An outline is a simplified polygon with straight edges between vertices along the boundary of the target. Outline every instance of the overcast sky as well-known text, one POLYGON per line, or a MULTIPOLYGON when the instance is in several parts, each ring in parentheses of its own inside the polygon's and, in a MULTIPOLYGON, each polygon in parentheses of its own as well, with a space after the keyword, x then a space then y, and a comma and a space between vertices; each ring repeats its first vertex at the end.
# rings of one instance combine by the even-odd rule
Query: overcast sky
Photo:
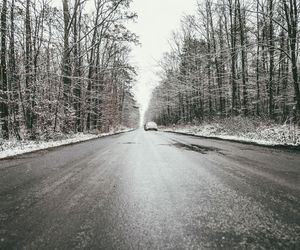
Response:
POLYGON ((130 25, 130 30, 136 33, 140 37, 141 47, 135 47, 132 54, 132 60, 139 69, 139 73, 138 80, 135 92, 137 99, 141 106, 143 112, 144 112, 150 98, 153 87, 158 84, 159 79, 156 74, 157 70, 157 63, 161 58, 164 52, 169 50, 168 41, 171 37, 172 31, 177 29, 180 25, 180 19, 185 14, 192 14, 195 12, 196 0, 134 0, 131 9, 136 12, 139 16, 135 24, 130 25))

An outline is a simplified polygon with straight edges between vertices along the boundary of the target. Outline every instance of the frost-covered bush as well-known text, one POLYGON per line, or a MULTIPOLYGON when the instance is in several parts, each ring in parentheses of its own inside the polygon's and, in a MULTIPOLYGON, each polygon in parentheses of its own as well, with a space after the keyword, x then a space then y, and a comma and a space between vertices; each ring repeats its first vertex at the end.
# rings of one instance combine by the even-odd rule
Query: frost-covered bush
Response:
POLYGON ((269 120, 260 118, 248 118, 240 116, 236 117, 230 117, 209 122, 204 122, 198 125, 184 125, 176 126, 175 129, 176 131, 200 135, 205 136, 217 137, 221 137, 229 139, 234 139, 246 141, 252 141, 265 144, 277 144, 300 145, 300 129, 297 125, 287 123, 283 124, 277 124, 269 120))
POLYGON ((300 132, 299 128, 293 125, 289 125, 283 124, 285 125, 275 125, 263 126, 262 128, 258 129, 257 128, 257 133, 262 139, 267 140, 271 138, 278 144, 291 144, 300 145, 300 132))

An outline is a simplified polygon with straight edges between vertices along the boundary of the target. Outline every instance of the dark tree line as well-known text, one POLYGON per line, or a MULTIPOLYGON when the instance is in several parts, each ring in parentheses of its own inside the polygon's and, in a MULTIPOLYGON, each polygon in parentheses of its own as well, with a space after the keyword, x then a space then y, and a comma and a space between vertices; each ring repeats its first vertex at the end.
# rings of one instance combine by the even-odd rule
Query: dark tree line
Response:
POLYGON ((132 127, 137 125, 139 113, 131 89, 134 83, 136 74, 135 69, 129 64, 129 57, 131 44, 137 43, 137 37, 127 29, 125 25, 128 21, 136 18, 136 14, 129 11, 130 0, 96 0, 92 9, 89 2, 85 0, 62 0, 62 9, 55 8, 49 0, 5 0, 0 3, 1 11, 0 108, 1 138, 29 138, 50 137, 57 133, 71 133, 93 131, 107 131, 114 127, 121 125, 132 127))
POLYGON ((299 71, 299 14, 300 2, 296 0, 216 0, 199 0, 196 16, 185 16, 182 21, 182 28, 174 34, 171 49, 164 57, 161 63, 162 73, 161 83, 155 90, 145 119, 153 119, 162 124, 167 125, 175 123, 187 123, 231 116, 262 117, 279 122, 290 120, 299 122, 300 114, 299 71))

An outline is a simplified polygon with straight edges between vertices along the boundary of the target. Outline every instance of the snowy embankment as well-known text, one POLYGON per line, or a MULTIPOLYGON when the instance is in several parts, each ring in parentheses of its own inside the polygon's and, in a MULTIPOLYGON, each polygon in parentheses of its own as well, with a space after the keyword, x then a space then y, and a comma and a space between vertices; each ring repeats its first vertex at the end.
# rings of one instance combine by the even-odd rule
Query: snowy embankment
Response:
POLYGON ((79 133, 67 136, 63 139, 58 140, 40 141, 34 141, 24 140, 20 141, 16 140, 6 140, 0 141, 0 159, 1 159, 22 154, 41 150, 75 143, 87 141, 93 139, 100 138, 105 136, 117 134, 119 133, 132 131, 134 129, 124 128, 120 128, 122 129, 113 130, 107 133, 93 134, 89 134, 79 133))
POLYGON ((168 127, 164 127, 160 129, 167 132, 174 132, 206 137, 217 138, 227 140, 242 142, 252 143, 271 146, 279 145, 300 146, 300 130, 298 126, 287 124, 280 125, 276 124, 272 124, 260 123, 236 119, 231 121, 224 120, 220 122, 207 123, 199 125, 191 125, 168 127))

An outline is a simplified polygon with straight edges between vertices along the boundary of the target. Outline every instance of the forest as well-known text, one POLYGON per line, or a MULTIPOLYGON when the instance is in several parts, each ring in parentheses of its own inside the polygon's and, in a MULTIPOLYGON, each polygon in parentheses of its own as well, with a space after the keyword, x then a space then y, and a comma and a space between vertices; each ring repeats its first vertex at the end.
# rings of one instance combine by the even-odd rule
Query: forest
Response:
POLYGON ((145 120, 155 120, 158 124, 166 126, 180 124, 199 124, 203 122, 221 120, 237 117, 282 124, 286 123, 299 125, 300 117, 299 64, 299 17, 300 1, 293 0, 198 0, 196 15, 185 15, 181 21, 181 29, 174 31, 169 43, 171 48, 164 55, 160 63, 160 75, 161 81, 154 91, 148 110, 145 116, 145 120))
POLYGON ((131 46, 138 43, 138 37, 127 29, 126 24, 136 19, 137 15, 129 10, 131 0, 97 0, 93 1, 81 0, 70 1, 66 0, 58 1, 62 8, 56 7, 54 3, 48 0, 2 0, 0 4, 1 12, 0 117, 0 138, 31 139, 50 139, 59 134, 67 134, 81 132, 105 132, 117 126, 134 127, 139 123, 139 112, 137 104, 132 92, 136 79, 136 71, 129 61, 131 46))

